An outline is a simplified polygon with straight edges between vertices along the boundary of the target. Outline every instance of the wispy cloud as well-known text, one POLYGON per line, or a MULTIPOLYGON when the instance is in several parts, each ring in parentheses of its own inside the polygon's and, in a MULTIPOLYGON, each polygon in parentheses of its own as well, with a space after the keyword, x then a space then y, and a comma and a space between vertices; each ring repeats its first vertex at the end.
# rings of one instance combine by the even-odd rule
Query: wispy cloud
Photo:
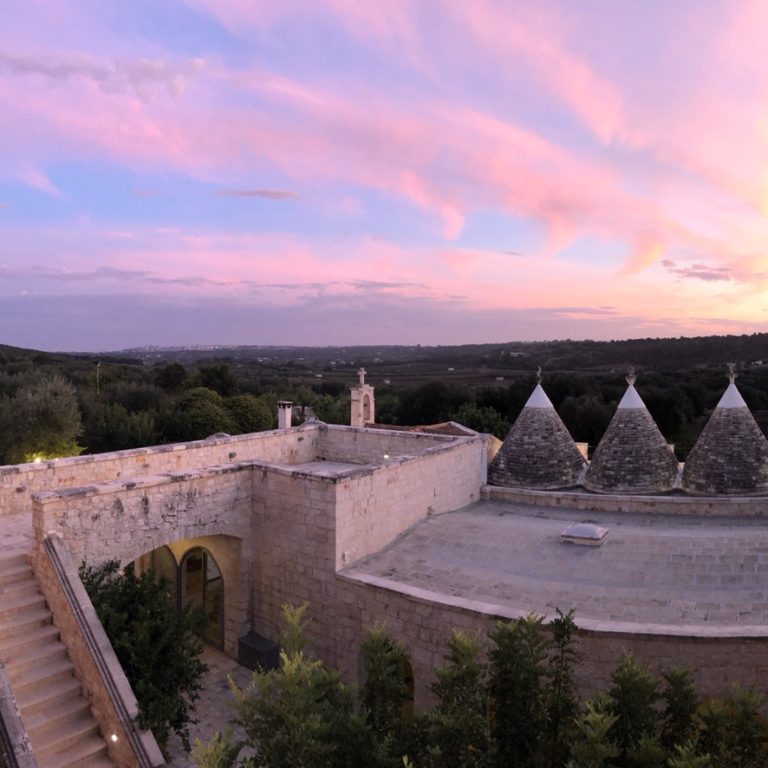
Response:
POLYGON ((271 200, 290 200, 299 198, 298 193, 290 191, 264 188, 258 188, 254 189, 222 189, 217 192, 218 196, 236 198, 257 198, 271 200))
POLYGON ((701 280, 707 282, 730 281, 735 279, 734 273, 730 268, 724 267, 715 267, 699 263, 695 263, 684 266, 680 266, 674 261, 665 259, 661 263, 668 271, 678 276, 685 278, 701 280))
POLYGON ((178 62, 159 59, 140 58, 110 61, 79 52, 16 52, 0 50, 0 72, 17 76, 35 76, 51 82, 58 82, 85 79, 95 83, 106 93, 128 92, 141 98, 147 98, 153 88, 160 87, 169 95, 181 95, 191 79, 205 67, 205 61, 200 58, 178 62))

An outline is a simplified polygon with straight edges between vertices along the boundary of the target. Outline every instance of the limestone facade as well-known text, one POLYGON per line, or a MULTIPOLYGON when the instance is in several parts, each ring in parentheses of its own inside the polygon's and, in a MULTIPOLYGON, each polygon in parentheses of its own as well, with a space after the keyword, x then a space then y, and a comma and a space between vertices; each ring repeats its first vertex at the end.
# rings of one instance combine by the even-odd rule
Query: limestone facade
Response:
MULTIPOLYGON (((167 544, 178 562, 191 547, 202 546, 217 560, 224 581, 225 652, 236 655, 238 638, 249 630, 277 639, 283 603, 310 603, 312 651, 343 670, 349 680, 358 681, 358 644, 366 627, 383 620, 391 633, 408 644, 413 655, 417 700, 426 704, 434 668, 441 664, 451 628, 486 631, 497 617, 509 617, 509 612, 491 601, 458 599, 458 588, 472 588, 471 576, 452 586, 450 578, 431 572, 428 558, 420 566, 426 579, 443 579, 443 590, 414 588, 409 591, 351 575, 382 551, 387 552, 415 525, 439 515, 449 515, 491 494, 513 494, 534 507, 539 502, 580 509, 590 494, 487 487, 487 442, 483 436, 448 436, 316 424, 264 433, 0 469, 0 517, 28 515, 37 550, 46 534, 58 532, 75 560, 97 563, 114 557, 126 563, 167 544)), ((709 693, 725 689, 725 680, 768 682, 768 620, 759 619, 756 627, 724 626, 714 634, 687 628, 682 634, 663 627, 651 633, 643 624, 583 623, 579 636, 584 661, 579 674, 583 693, 604 685, 623 648, 636 648, 639 657, 654 664, 687 663, 701 666, 699 680, 709 693)), ((649 512, 675 500, 669 497, 599 496, 616 510, 649 512)), ((713 516, 726 514, 743 499, 706 500, 713 516)), ((455 558, 483 573, 483 557, 468 554, 457 541, 455 558)), ((515 562, 509 562, 509 589, 515 591, 515 562)), ((697 512, 680 505, 677 514, 697 512)))

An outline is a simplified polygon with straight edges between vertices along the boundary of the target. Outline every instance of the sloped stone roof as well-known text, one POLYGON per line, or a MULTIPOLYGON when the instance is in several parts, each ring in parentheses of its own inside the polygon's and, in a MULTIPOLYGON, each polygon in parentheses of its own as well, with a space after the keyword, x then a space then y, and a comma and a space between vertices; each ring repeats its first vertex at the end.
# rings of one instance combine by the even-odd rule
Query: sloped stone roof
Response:
POLYGON ((576 485, 585 466, 585 462, 572 438, 540 384, 537 385, 488 468, 489 483, 500 486, 546 489, 564 488, 576 485))
POLYGON ((634 376, 629 376, 628 387, 608 427, 596 449, 585 477, 584 486, 589 490, 603 492, 648 494, 669 491, 674 487, 678 468, 678 463, 674 453, 661 433, 634 386, 634 376))
POLYGON ((768 442, 756 422, 732 379, 688 457, 684 468, 682 480, 685 489, 695 493, 757 495, 768 494, 768 442))

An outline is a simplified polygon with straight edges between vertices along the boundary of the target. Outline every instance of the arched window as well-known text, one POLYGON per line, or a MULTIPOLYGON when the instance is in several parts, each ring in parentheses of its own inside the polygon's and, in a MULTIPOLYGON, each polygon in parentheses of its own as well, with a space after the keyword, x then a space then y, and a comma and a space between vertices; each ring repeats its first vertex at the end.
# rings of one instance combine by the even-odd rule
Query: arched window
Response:
POLYGON ((181 605, 190 605, 202 609, 205 616, 205 624, 202 635, 205 641, 219 648, 223 648, 224 624, 224 587, 221 572, 213 556, 205 548, 195 547, 185 553, 180 566, 180 584, 179 597, 181 605))

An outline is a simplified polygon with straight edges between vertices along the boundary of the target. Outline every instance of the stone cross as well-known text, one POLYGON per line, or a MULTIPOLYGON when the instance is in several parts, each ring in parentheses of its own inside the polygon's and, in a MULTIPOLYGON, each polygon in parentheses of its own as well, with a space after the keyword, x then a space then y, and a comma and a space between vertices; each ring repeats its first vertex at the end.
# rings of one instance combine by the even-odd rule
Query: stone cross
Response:
POLYGON ((365 376, 367 372, 364 368, 360 368, 358 371, 359 381, 361 387, 365 384, 365 376))

